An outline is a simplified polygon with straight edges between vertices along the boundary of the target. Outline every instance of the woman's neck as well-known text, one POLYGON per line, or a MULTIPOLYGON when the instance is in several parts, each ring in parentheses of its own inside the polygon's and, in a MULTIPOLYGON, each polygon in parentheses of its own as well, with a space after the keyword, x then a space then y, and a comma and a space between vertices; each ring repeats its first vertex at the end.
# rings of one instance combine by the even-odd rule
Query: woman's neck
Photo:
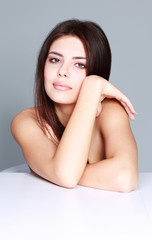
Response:
POLYGON ((57 104, 56 102, 55 106, 55 110, 58 117, 60 121, 63 125, 63 126, 67 127, 66 126, 69 120, 75 106, 74 104, 72 105, 73 104, 68 105, 70 104, 57 104))

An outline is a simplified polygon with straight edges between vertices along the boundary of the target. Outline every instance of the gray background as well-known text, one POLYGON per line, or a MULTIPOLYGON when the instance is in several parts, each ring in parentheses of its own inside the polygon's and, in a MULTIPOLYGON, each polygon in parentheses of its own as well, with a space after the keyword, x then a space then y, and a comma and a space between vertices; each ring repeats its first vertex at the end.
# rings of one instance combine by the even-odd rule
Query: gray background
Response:
POLYGON ((46 0, 5 0, 0 2, 0 170, 9 167, 20 164, 25 163, 20 148, 11 136, 10 127, 11 120, 16 114, 22 110, 33 106, 33 96, 34 76, 38 53, 42 43, 45 38, 50 31, 58 22, 72 18, 78 18, 81 20, 91 20, 97 22, 104 30, 109 40, 111 47, 113 56, 112 69, 110 81, 124 92, 131 100, 138 114, 135 121, 131 121, 131 126, 137 142, 139 153, 139 171, 147 172, 152 171, 151 150, 151 142, 152 130, 151 126, 152 120, 151 99, 152 83, 151 85, 152 35, 152 5, 151 0, 114 0, 85 0, 81 1, 65 0, 58 1, 46 0))

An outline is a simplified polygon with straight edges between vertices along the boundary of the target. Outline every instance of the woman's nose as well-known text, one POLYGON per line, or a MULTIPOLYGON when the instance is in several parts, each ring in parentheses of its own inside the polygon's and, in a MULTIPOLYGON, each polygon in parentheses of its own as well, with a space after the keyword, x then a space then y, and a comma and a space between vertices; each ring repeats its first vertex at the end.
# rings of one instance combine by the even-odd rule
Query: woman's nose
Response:
POLYGON ((67 65, 66 67, 64 63, 60 68, 58 72, 58 76, 61 77, 69 78, 69 71, 67 65))

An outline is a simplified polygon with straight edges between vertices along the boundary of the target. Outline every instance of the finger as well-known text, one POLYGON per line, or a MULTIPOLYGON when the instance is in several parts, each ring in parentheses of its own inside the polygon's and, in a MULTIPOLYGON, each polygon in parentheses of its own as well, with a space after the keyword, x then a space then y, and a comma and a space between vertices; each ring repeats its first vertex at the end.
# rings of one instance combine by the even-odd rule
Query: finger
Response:
POLYGON ((121 101, 119 102, 122 104, 126 111, 131 120, 135 120, 133 113, 129 110, 131 109, 126 105, 127 104, 121 101))
POLYGON ((126 95, 122 93, 119 89, 115 87, 115 91, 113 92, 115 92, 115 96, 113 96, 117 98, 118 96, 118 100, 123 102, 126 103, 130 110, 133 114, 136 114, 136 112, 131 102, 126 96, 126 95))
POLYGON ((97 118, 99 116, 102 110, 102 106, 101 103, 99 103, 96 115, 97 118))
POLYGON ((120 100, 123 102, 127 105, 130 110, 132 114, 136 114, 136 112, 130 100, 124 95, 122 99, 120 100))
POLYGON ((136 112, 131 102, 119 89, 108 82, 106 82, 102 96, 109 98, 116 98, 121 104, 122 102, 122 104, 126 110, 128 114, 131 119, 135 119, 134 118, 133 114, 136 114, 136 112))

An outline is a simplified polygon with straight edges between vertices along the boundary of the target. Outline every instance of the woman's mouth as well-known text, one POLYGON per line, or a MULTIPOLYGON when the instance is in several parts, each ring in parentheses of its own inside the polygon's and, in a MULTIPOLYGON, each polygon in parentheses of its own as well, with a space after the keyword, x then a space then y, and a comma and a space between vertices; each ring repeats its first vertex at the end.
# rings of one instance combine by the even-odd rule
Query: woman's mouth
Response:
POLYGON ((53 83, 54 88, 57 90, 65 91, 68 90, 72 89, 72 88, 65 84, 60 82, 57 82, 53 83))

